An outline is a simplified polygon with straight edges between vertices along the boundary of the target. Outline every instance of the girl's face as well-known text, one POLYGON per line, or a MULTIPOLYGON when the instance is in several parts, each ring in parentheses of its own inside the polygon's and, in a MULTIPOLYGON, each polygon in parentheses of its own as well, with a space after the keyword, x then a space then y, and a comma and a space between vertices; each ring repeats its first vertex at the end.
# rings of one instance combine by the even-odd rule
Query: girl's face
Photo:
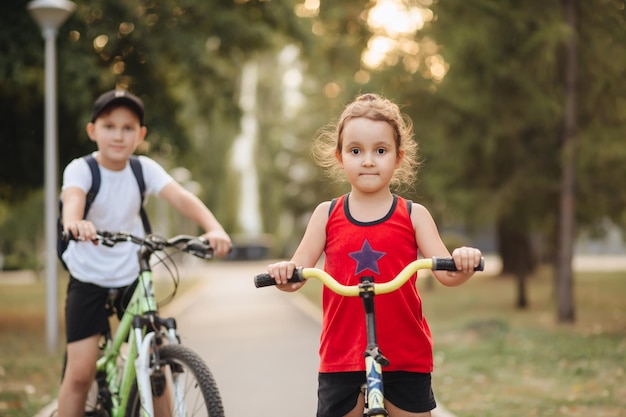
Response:
POLYGON ((91 140, 97 143, 98 149, 98 162, 107 169, 116 170, 124 169, 129 158, 134 152, 139 144, 143 141, 148 130, 141 125, 138 116, 131 110, 125 107, 116 107, 110 112, 101 114, 94 122, 87 125, 87 132, 91 140))
POLYGON ((337 153, 337 158, 348 180, 352 186, 353 190, 370 193, 388 189, 395 170, 400 164, 404 155, 403 151, 398 152, 395 143, 395 133, 393 127, 385 121, 377 121, 362 117, 347 120, 344 126, 341 151, 337 153))

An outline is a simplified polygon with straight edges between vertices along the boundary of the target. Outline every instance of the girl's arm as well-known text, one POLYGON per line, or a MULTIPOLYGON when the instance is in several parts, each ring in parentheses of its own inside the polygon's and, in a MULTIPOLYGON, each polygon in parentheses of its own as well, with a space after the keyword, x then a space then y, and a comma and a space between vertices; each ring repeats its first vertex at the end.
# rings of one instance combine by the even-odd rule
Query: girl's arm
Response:
POLYGON ((479 249, 468 247, 462 247, 455 249, 451 255, 442 240, 434 220, 428 210, 423 206, 413 202, 411 217, 415 232, 417 244, 422 256, 426 258, 436 257, 447 257, 452 256, 459 271, 454 272, 444 271, 433 271, 434 275, 440 283, 446 286, 457 286, 462 284, 468 280, 474 273, 474 267, 478 266, 482 255, 479 249))
POLYGON ((299 245, 290 261, 283 261, 268 265, 268 273, 276 280, 278 288, 284 291, 290 292, 298 290, 305 283, 292 283, 288 284, 287 280, 292 276, 293 272, 296 267, 314 267, 320 258, 326 243, 326 227, 330 202, 327 201, 319 204, 312 214, 303 237, 299 245))
POLYGON ((229 253, 232 244, 229 236, 224 230, 222 226, 205 204, 196 196, 184 188, 177 181, 172 181, 160 191, 159 196, 166 201, 179 212, 203 228, 206 232, 203 236, 208 240, 210 245, 214 250, 217 256, 223 256, 229 253))

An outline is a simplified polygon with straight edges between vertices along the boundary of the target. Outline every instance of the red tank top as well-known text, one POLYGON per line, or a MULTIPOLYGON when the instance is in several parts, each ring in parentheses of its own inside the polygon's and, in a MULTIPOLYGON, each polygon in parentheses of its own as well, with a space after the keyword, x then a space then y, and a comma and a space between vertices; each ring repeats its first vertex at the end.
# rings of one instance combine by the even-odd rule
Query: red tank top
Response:
MULTIPOLYGON (((344 285, 357 285, 362 276, 372 276, 375 282, 388 282, 409 263, 417 259, 418 249, 406 199, 394 195, 393 204, 387 215, 375 222, 361 223, 351 217, 348 204, 349 194, 337 198, 331 210, 326 228, 325 264, 324 269, 344 285)), ((431 333, 422 312, 422 303, 416 287, 416 276, 396 291, 388 294, 374 296, 375 314, 378 342, 381 351, 391 362, 384 370, 392 371, 431 372, 433 368, 431 333)), ((320 349, 320 372, 340 372, 365 370, 363 352, 366 348, 365 319, 364 308, 360 297, 342 297, 323 287, 323 318, 320 349)))

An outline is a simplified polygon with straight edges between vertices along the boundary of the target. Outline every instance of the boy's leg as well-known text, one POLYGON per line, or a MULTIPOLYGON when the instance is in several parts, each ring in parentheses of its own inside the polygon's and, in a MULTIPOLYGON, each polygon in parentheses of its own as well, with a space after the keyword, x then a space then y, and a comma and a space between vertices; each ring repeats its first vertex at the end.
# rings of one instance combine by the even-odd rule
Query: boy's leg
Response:
POLYGON ((73 417, 84 416, 87 395, 95 378, 96 364, 99 352, 98 344, 100 339, 100 335, 109 329, 108 316, 105 306, 108 289, 92 284, 82 282, 74 278, 70 277, 67 290, 65 313, 67 349, 66 365, 58 399, 58 417, 73 417))
POLYGON ((88 338, 73 342, 67 344, 67 363, 58 398, 58 417, 80 417, 84 416, 85 410, 85 403, 88 392, 95 377, 96 370, 95 367, 98 355, 98 345, 99 335, 95 335, 88 338))

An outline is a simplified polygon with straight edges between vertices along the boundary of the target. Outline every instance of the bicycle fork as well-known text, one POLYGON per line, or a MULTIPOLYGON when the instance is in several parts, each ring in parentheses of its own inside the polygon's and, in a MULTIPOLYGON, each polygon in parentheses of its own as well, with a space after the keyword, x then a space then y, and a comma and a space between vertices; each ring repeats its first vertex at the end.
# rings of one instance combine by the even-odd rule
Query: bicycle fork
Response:
POLYGON ((384 407, 384 397, 382 367, 389 364, 388 359, 384 357, 378 346, 376 332, 374 308, 374 283, 372 277, 362 277, 359 287, 359 295, 362 299, 366 315, 367 348, 364 354, 365 358, 366 371, 365 400, 365 411, 364 416, 371 417, 387 417, 388 414, 384 407))
MULTIPOLYGON (((137 315, 133 317, 133 329, 135 342, 137 351, 137 355, 134 363, 139 394, 142 407, 143 415, 148 416, 154 416, 153 394, 161 395, 164 387, 165 381, 160 381, 153 384, 155 378, 164 379, 161 369, 158 346, 162 343, 161 337, 165 336, 169 344, 179 344, 179 339, 176 330, 176 323, 174 318, 161 319, 154 313, 148 313, 142 317, 137 315), (167 332, 160 332, 163 327, 167 329, 167 332), (143 334, 146 328, 150 330, 143 334)), ((179 398, 180 396, 178 384, 174 384, 174 398, 179 398)))

